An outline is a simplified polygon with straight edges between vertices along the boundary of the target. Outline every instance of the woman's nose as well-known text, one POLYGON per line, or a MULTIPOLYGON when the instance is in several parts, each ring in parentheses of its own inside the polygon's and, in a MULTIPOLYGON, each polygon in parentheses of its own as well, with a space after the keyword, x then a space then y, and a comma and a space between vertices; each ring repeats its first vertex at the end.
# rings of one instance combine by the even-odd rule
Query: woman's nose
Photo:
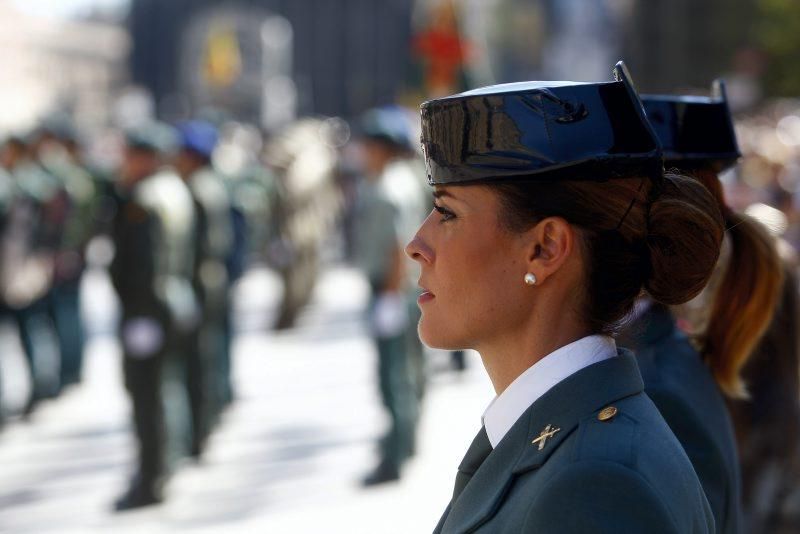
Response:
POLYGON ((431 249, 422 239, 418 231, 405 248, 405 253, 412 259, 421 263, 431 263, 433 258, 433 254, 431 249))

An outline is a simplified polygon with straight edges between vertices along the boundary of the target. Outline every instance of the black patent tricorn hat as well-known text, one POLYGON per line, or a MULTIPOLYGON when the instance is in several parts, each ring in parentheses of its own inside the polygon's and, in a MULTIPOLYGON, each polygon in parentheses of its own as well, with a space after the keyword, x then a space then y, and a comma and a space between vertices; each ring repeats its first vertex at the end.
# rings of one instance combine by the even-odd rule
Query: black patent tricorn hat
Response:
POLYGON ((666 166, 711 166, 719 172, 733 165, 741 155, 738 146, 723 80, 714 80, 711 97, 655 95, 641 95, 646 113, 662 145, 666 166))
POLYGON ((658 138, 647 120, 641 103, 623 63, 619 62, 614 69, 614 81, 594 83, 568 82, 523 82, 490 86, 423 103, 421 107, 422 123, 422 143, 430 185, 441 184, 515 179, 546 180, 561 178, 597 180, 640 174, 659 175, 662 170, 661 151, 658 138))

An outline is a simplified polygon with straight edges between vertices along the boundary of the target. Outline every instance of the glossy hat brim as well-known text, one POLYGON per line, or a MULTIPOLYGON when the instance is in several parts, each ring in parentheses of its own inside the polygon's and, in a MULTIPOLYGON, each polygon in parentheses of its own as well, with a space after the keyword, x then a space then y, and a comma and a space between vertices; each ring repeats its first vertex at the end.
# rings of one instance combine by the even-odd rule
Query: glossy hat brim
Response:
POLYGON ((708 97, 681 95, 642 95, 641 98, 650 121, 663 147, 665 163, 666 167, 692 167, 709 166, 719 171, 734 165, 741 155, 738 145, 723 81, 717 79, 712 86, 712 95, 708 97))
POLYGON ((623 64, 617 64, 614 81, 594 83, 578 82, 524 82, 491 86, 427 102, 422 105, 422 143, 427 166, 429 183, 434 184, 519 179, 526 180, 564 178, 600 180, 643 173, 658 173, 661 169, 661 150, 656 136, 646 119, 640 102, 623 64))

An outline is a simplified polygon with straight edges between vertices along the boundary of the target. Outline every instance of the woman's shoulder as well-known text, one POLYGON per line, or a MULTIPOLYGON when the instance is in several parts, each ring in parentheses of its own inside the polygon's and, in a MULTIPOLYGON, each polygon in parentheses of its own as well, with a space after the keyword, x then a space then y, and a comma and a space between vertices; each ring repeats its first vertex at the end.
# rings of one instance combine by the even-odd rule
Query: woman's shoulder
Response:
POLYGON ((564 465, 555 472, 527 509, 522 532, 547 532, 558 526, 557 532, 644 532, 675 533, 692 532, 696 529, 687 530, 686 526, 695 522, 663 496, 663 492, 635 468, 613 460, 593 458, 576 460, 564 465))
MULTIPOLYGON (((526 519, 532 531, 553 523, 563 514, 564 532, 618 532, 622 531, 673 532, 700 532, 713 531, 713 519, 706 499, 692 467, 682 448, 646 395, 637 394, 618 401, 585 417, 548 462, 543 466, 540 474, 531 478, 530 496, 526 519), (571 509, 581 513, 566 513, 571 509)), ((524 494, 525 481, 521 480, 520 495, 524 494)))
POLYGON ((449 524, 469 527, 489 521, 491 532, 634 532, 704 533, 713 531, 713 517, 694 470, 679 443, 644 392, 635 357, 629 351, 621 350, 617 356, 589 366, 556 385, 532 405, 487 458, 453 508, 449 524))
POLYGON ((624 466, 641 474, 645 480, 657 481, 662 474, 674 473, 675 468, 684 472, 688 462, 682 447, 652 402, 646 394, 640 393, 618 401, 612 406, 608 406, 582 419, 576 431, 569 462, 604 462, 624 466))

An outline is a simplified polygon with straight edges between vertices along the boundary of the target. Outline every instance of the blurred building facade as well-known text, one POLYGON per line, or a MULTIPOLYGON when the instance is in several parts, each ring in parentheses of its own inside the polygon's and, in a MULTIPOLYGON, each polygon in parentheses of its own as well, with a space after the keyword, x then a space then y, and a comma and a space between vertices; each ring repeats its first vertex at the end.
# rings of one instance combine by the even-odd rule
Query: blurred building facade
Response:
POLYGON ((758 84, 767 66, 763 49, 764 0, 745 0, 732 4, 723 0, 648 0, 358 0, 240 0, 220 3, 209 0, 131 0, 129 23, 133 44, 131 63, 133 81, 154 93, 159 114, 168 116, 211 104, 232 107, 235 113, 268 122, 281 120, 268 107, 274 99, 285 103, 297 117, 309 114, 355 116, 371 107, 404 98, 424 84, 424 62, 435 59, 440 75, 449 68, 462 78, 459 88, 527 79, 601 79, 608 76, 615 60, 625 58, 641 91, 656 92, 705 88, 713 77, 724 76, 730 79, 732 98, 757 101, 761 96, 758 84), (447 33, 447 19, 452 17, 455 36, 447 33))
POLYGON ((368 108, 393 101, 407 74, 413 0, 247 0, 222 4, 208 0, 132 0, 129 27, 133 43, 130 62, 133 81, 153 92, 159 114, 169 117, 207 106, 224 107, 243 118, 280 122, 279 111, 269 112, 269 103, 277 98, 283 106, 290 105, 297 116, 312 114, 354 116, 368 108))
MULTIPOLYGON (((715 76, 726 75, 733 100, 756 101, 761 97, 760 78, 770 71, 763 52, 764 24, 770 20, 761 0, 746 0, 732 4, 723 0, 651 0, 384 0, 235 0, 224 2, 209 0, 129 0, 128 36, 118 25, 98 20, 69 21, 20 14, 12 0, 0 0, 0 56, 4 61, 0 90, 4 102, 14 102, 0 121, 6 128, 25 123, 51 106, 72 107, 81 121, 101 123, 112 108, 111 93, 130 79, 153 93, 159 116, 176 119, 210 106, 225 109, 237 116, 271 128, 308 114, 355 116, 369 108, 401 99, 423 84, 420 66, 432 53, 418 48, 419 38, 435 33, 436 11, 443 3, 454 6, 459 51, 456 57, 446 58, 447 51, 436 51, 441 66, 463 69, 460 88, 525 79, 596 79, 606 76, 612 60, 625 58, 641 91, 654 92, 704 88, 715 76)), ((415 102, 431 96, 421 92, 415 102)))
POLYGON ((0 70, 0 100, 3 104, 3 110, 0 114, 0 130, 4 131, 28 128, 43 115, 57 108, 70 110, 87 125, 98 125, 107 121, 114 91, 124 81, 126 74, 126 61, 129 42, 124 28, 113 24, 97 21, 67 21, 60 19, 38 17, 20 13, 9 0, 0 0, 0 59, 4 67, 0 70))

